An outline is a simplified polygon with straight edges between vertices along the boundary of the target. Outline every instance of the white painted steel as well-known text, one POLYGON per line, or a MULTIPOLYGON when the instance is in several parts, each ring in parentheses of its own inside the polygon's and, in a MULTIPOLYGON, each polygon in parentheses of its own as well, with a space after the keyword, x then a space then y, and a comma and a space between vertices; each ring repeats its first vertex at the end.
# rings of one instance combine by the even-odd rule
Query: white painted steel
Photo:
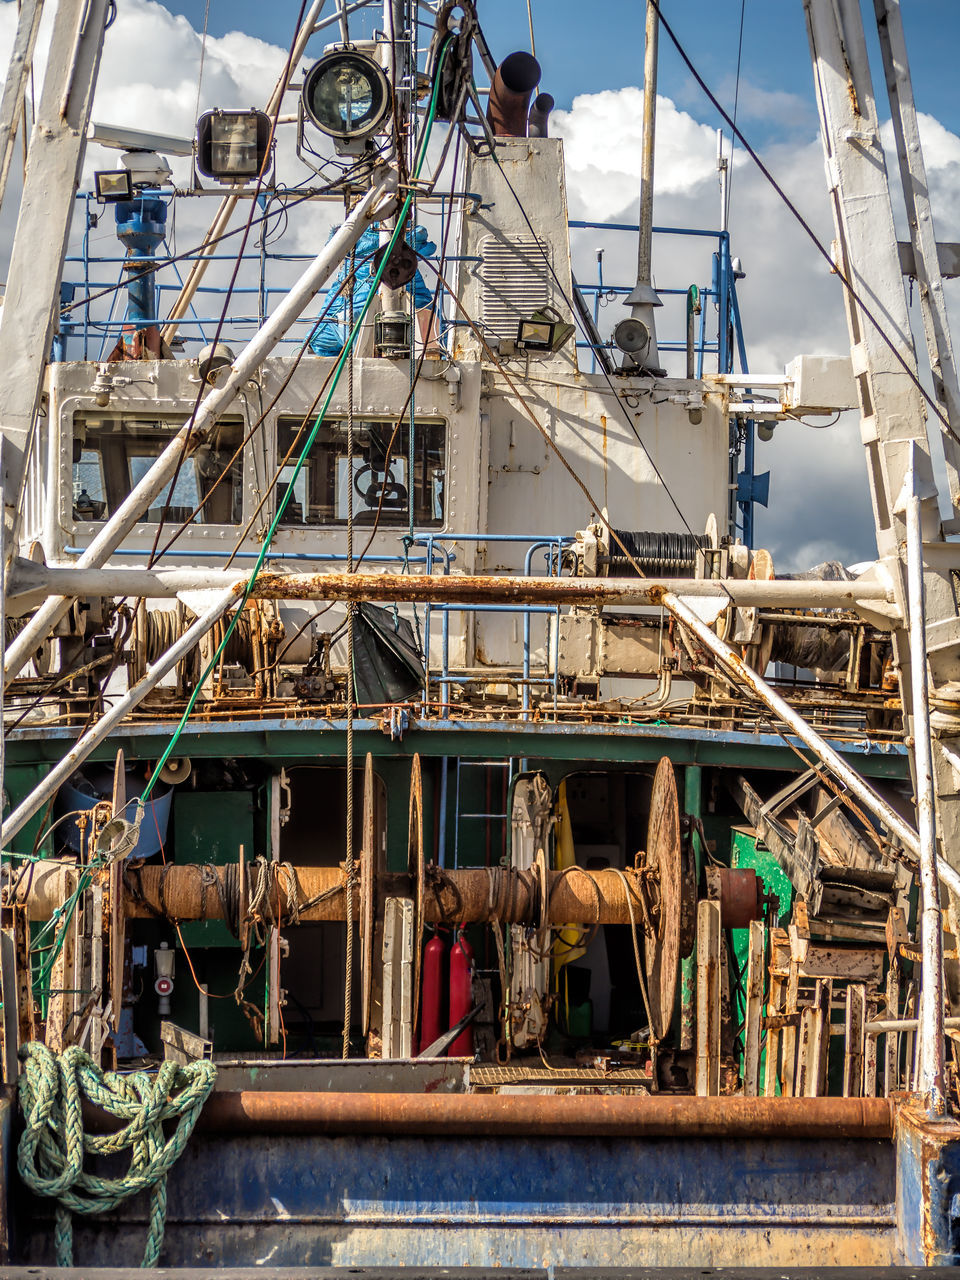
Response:
POLYGON ((94 727, 81 737, 71 749, 7 818, 3 823, 0 839, 5 846, 49 799, 101 742, 108 738, 123 720, 159 682, 203 637, 237 600, 236 593, 231 591, 220 593, 212 603, 150 669, 142 680, 115 702, 94 727))
POLYGON ((911 466, 908 476, 909 487, 906 492, 907 566, 913 714, 914 767, 920 850, 920 865, 922 898, 921 929, 920 1071, 916 1086, 937 1110, 942 1107, 944 1091, 943 960, 942 918, 937 873, 936 821, 929 709, 920 501, 916 488, 916 474, 911 466))
POLYGON ((960 428, 960 391, 943 288, 939 256, 903 28, 900 0, 874 0, 878 30, 905 203, 925 339, 933 378, 934 394, 948 422, 939 424, 953 514, 960 514, 960 446, 955 432, 960 428))
MULTIPOLYGON (((836 260, 857 294, 843 291, 861 414, 861 431, 873 504, 879 554, 893 578, 902 617, 906 619, 904 546, 906 542, 905 513, 895 508, 910 466, 916 471, 925 544, 944 540, 925 421, 926 407, 917 378, 917 366, 863 22, 860 0, 804 0, 837 241, 836 260)), ((950 572, 929 556, 924 563, 924 590, 927 625, 926 643, 932 689, 960 678, 960 628, 954 584, 950 572)), ((958 738, 941 738, 932 743, 935 793, 943 857, 960 866, 960 786, 946 752, 958 750, 958 738)), ((893 631, 892 642, 906 724, 910 722, 912 689, 910 640, 905 624, 893 631)), ((909 115, 909 105, 901 91, 901 105, 909 115)))
MULTIPOLYGON (((395 170, 388 170, 361 200, 236 359, 227 378, 204 399, 191 423, 185 424, 79 558, 77 569, 103 566, 172 477, 187 444, 202 441, 204 431, 230 405, 243 385, 257 370, 346 255, 375 216, 379 216, 381 203, 395 192, 398 180, 395 170)), ((45 603, 6 650, 4 666, 7 680, 16 675, 67 610, 73 593, 69 596, 55 597, 45 603)))
POLYGON ((19 10, 16 31, 0 107, 0 206, 3 201, 15 146, 15 142, 24 106, 26 85, 32 66, 32 60, 42 13, 43 0, 24 0, 19 10))
POLYGON ((59 310, 59 286, 85 150, 87 126, 98 69, 109 0, 60 0, 54 22, 43 87, 32 134, 17 225, 8 269, 0 328, 0 428, 6 444, 2 478, 4 513, 8 535, 6 556, 15 555, 26 472, 39 407, 43 376, 59 310))
MULTIPOLYGON (((735 680, 747 686, 806 744, 862 804, 915 855, 920 854, 920 839, 918 833, 881 797, 869 785, 764 679, 747 667, 731 647, 717 637, 684 602, 670 592, 663 597, 663 605, 691 630, 735 680)), ((937 875, 955 892, 960 893, 960 874, 942 859, 937 859, 937 875)))

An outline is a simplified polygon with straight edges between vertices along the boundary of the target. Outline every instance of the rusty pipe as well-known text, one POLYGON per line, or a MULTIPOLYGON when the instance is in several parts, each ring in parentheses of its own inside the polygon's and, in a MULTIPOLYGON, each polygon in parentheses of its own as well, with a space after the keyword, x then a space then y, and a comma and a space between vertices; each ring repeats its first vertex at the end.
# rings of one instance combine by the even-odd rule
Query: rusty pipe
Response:
POLYGON ((892 1102, 886 1098, 701 1097, 681 1096, 440 1094, 273 1092, 239 1091, 212 1094, 200 1115, 199 1126, 210 1132, 251 1132, 295 1135, 381 1133, 431 1136, 543 1136, 633 1138, 715 1138, 728 1137, 794 1139, 831 1138, 891 1139, 893 1131, 892 1102))
MULTIPOLYGON (((557 604, 588 608, 606 605, 660 606, 668 593, 681 598, 708 598, 724 606, 753 607, 854 609, 859 602, 881 601, 892 604, 892 590, 880 582, 820 580, 681 579, 551 578, 491 574, 405 575, 390 573, 287 573, 266 569, 259 574, 250 592, 251 599, 449 603, 557 604)), ((122 568, 94 569, 37 566, 20 560, 13 571, 8 597, 25 601, 31 597, 70 591, 75 595, 171 598, 186 590, 232 589, 240 596, 248 580, 237 571, 185 568, 143 570, 122 568)))
POLYGON ((541 70, 537 59, 523 50, 508 55, 498 67, 491 86, 488 103, 487 118, 494 135, 504 137, 527 137, 528 113, 531 93, 540 80, 541 70))

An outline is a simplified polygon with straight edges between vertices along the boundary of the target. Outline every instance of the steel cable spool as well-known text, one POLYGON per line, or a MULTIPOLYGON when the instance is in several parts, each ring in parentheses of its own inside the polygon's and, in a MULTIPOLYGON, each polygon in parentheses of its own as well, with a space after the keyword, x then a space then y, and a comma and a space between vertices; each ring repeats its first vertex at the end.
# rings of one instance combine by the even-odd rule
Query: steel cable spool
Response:
MULTIPOLYGON (((148 667, 157 662, 196 620, 197 614, 179 602, 173 610, 147 609, 145 600, 139 600, 135 608, 132 642, 132 658, 128 665, 131 677, 135 681, 142 679, 148 667)), ((178 683, 182 687, 194 685, 199 677, 199 646, 195 646, 176 666, 178 683)))
POLYGON ((645 575, 655 577, 678 577, 691 575, 694 571, 698 539, 693 533, 617 530, 613 531, 608 561, 608 575, 616 577, 638 577, 637 571, 625 552, 624 547, 645 575))

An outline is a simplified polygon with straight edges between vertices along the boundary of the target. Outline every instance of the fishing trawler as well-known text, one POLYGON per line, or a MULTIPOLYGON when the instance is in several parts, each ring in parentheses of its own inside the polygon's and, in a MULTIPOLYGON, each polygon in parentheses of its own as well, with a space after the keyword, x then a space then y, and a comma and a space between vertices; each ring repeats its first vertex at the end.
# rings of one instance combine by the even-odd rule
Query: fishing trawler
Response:
MULTIPOLYGON (((676 37, 658 0, 647 3, 642 172, 636 277, 616 286, 574 278, 562 145, 533 54, 492 52, 473 2, 306 5, 274 93, 262 111, 225 103, 203 114, 188 141, 91 118, 112 0, 60 0, 29 151, 0 324, 4 601, 2 904, 3 1194, 0 1242, 5 1275, 68 1266, 393 1271, 480 1268, 543 1276, 640 1268, 909 1268, 958 1261, 957 895, 960 891, 960 629, 957 606, 960 399, 941 284, 953 251, 934 238, 898 0, 875 3, 911 239, 898 245, 859 0, 804 0, 837 241, 825 248, 847 308, 849 356, 796 356, 775 374, 749 373, 729 231, 667 228, 711 245, 707 279, 653 281, 657 40, 676 37), (858 411, 876 522, 877 561, 854 571, 837 560, 786 576, 755 542, 755 435, 780 419, 858 411), (171 207, 216 194, 216 213, 195 249, 170 250, 171 207), (322 207, 334 228, 316 255, 284 253, 272 234, 322 207), (118 273, 68 240, 78 221, 116 220, 118 273), (915 281, 934 391, 920 377, 904 280, 915 281), (82 181, 87 138, 117 149, 118 165, 82 181), (612 290, 624 304, 612 334, 601 331, 597 299, 612 290), (173 188, 169 156, 191 156, 191 182, 173 188), (931 440, 947 461, 941 511, 931 440)), ((0 112, 4 187, 36 42, 40 3, 23 0, 0 112)))

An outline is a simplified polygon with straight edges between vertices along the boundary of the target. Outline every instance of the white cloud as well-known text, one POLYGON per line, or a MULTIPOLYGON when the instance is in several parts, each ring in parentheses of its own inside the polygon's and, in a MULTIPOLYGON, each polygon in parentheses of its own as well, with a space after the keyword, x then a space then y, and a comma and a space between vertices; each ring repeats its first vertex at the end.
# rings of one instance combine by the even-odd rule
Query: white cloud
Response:
MULTIPOLYGON (((576 174, 576 182, 569 182, 572 217, 595 218, 603 215, 613 221, 616 214, 628 212, 637 201, 642 142, 642 92, 636 87, 577 96, 570 111, 556 111, 553 116, 553 131, 564 139, 568 173, 576 174)), ((715 169, 716 131, 697 122, 667 98, 659 98, 656 158, 657 191, 667 194, 693 191, 715 169)))

